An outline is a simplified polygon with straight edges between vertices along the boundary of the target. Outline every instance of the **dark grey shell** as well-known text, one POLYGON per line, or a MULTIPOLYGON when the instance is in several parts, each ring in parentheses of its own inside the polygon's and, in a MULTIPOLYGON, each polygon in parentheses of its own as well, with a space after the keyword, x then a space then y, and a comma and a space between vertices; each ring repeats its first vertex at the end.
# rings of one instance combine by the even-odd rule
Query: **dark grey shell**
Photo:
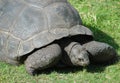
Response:
POLYGON ((48 44, 54 41, 63 37, 71 36, 81 34, 87 35, 91 35, 92 37, 92 32, 87 28, 81 25, 81 21, 80 17, 78 13, 67 1, 68 0, 0 0, 0 56, 7 56, 13 59, 15 59, 26 54, 30 52, 36 48, 39 48, 48 44))

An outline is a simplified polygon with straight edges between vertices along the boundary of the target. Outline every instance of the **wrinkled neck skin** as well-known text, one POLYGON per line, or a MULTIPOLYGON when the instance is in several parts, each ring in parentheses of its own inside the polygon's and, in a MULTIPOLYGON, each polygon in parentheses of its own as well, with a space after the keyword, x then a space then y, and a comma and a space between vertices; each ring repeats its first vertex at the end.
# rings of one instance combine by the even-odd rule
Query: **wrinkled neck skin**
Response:
POLYGON ((80 44, 76 42, 71 42, 68 47, 65 47, 64 50, 68 53, 66 54, 71 55, 71 52, 74 47, 75 46, 80 44))

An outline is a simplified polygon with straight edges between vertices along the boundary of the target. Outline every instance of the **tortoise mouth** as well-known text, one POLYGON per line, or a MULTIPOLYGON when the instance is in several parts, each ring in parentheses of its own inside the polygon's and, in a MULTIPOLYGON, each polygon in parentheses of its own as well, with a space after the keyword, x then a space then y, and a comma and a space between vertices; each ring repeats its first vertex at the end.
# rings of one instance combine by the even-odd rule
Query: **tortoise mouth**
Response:
POLYGON ((88 61, 86 62, 82 62, 82 66, 87 66, 91 63, 88 61))
POLYGON ((84 60, 83 58, 78 58, 77 63, 78 65, 82 66, 86 66, 90 64, 89 58, 85 57, 84 56, 84 60))
POLYGON ((84 64, 81 66, 85 67, 89 65, 90 64, 84 64))
POLYGON ((78 66, 83 66, 84 67, 89 65, 90 63, 90 61, 88 60, 84 61, 86 60, 82 61, 84 60, 81 61, 81 59, 79 59, 75 61, 75 65, 78 66))

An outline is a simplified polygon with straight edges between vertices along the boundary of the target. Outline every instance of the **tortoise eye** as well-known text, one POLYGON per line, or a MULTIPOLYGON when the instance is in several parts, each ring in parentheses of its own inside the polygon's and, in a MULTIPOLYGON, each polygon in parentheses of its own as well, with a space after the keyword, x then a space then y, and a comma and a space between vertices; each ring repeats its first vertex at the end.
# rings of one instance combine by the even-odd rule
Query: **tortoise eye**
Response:
POLYGON ((77 59, 81 62, 85 61, 83 60, 85 59, 79 58, 77 59))

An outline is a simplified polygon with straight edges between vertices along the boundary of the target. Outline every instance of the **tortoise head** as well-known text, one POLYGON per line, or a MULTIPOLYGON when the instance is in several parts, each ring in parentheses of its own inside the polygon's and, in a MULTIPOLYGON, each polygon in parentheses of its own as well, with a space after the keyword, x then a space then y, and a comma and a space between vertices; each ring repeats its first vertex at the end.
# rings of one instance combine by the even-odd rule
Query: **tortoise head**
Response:
POLYGON ((69 48, 66 48, 68 54, 69 51, 68 57, 69 56, 71 61, 73 65, 80 66, 86 66, 90 64, 89 57, 89 53, 84 49, 86 48, 83 48, 80 44, 76 43, 77 44, 73 44, 67 47, 69 48))

